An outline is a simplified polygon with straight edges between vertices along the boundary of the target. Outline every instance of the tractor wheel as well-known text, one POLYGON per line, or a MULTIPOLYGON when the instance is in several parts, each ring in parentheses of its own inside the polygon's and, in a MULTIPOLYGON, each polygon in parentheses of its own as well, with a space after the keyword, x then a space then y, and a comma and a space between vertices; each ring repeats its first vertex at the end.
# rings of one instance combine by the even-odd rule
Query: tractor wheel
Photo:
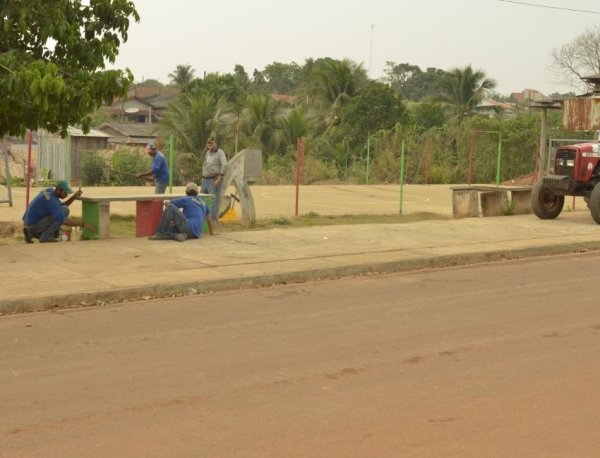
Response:
POLYGON ((532 208, 535 214, 541 219, 555 219, 561 212, 564 205, 564 195, 556 195, 547 188, 542 186, 542 180, 537 182, 532 191, 531 198, 532 208))
POLYGON ((592 191, 590 198, 589 204, 588 204, 592 217, 597 224, 600 224, 600 184, 596 184, 592 191))

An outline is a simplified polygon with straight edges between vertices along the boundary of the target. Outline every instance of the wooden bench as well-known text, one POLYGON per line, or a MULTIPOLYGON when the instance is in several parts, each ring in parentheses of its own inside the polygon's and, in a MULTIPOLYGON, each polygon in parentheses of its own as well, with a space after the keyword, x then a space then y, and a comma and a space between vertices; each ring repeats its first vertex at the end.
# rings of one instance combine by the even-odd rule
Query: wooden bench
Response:
POLYGON ((452 191, 453 214, 454 218, 475 217, 479 217, 479 195, 481 195, 481 212, 482 216, 498 216, 507 214, 509 208, 512 214, 524 214, 531 213, 531 196, 532 186, 509 186, 475 185, 455 186, 451 187, 452 191), (511 192, 511 203, 509 204, 507 192, 511 192))
MULTIPOLYGON (((162 216, 164 201, 171 200, 185 196, 180 194, 162 194, 160 195, 136 195, 114 196, 81 196, 76 198, 82 202, 82 219, 94 227, 95 231, 93 234, 85 228, 82 232, 83 239, 105 239, 110 237, 110 202, 136 201, 136 237, 151 236, 158 225, 162 216)), ((208 194, 199 194, 207 203, 210 206, 212 195, 208 194)))

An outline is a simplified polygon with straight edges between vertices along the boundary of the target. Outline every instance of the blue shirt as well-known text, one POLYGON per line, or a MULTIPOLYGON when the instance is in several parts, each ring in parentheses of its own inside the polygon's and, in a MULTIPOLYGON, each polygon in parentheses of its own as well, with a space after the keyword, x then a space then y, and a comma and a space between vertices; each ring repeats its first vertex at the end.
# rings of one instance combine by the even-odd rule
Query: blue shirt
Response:
POLYGON ((30 226, 34 225, 44 218, 50 215, 61 224, 62 224, 66 217, 62 209, 62 203, 55 193, 55 188, 50 187, 41 191, 33 200, 27 208, 23 218, 23 220, 26 226, 30 226))
POLYGON ((186 196, 169 201, 178 208, 183 208, 183 214, 186 218, 194 235, 198 238, 200 238, 206 215, 209 214, 210 210, 205 202, 202 198, 195 196, 186 196))
POLYGON ((162 152, 157 151, 153 158, 153 163, 151 171, 154 174, 156 182, 162 184, 169 183, 169 170, 166 159, 162 152))

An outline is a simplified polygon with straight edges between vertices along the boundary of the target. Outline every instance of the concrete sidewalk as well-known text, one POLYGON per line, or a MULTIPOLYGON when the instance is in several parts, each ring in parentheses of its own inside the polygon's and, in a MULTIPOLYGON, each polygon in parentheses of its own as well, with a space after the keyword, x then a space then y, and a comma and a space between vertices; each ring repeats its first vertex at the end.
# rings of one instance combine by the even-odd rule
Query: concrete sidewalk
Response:
POLYGON ((506 259, 600 249, 600 228, 586 211, 564 212, 558 219, 542 221, 533 215, 424 222, 417 223, 335 226, 228 233, 184 242, 150 241, 145 238, 112 239, 100 241, 79 241, 50 244, 21 244, 2 246, 0 261, 0 313, 11 313, 61 307, 100 305, 114 301, 142 299, 192 293, 191 288, 199 293, 306 281, 378 272, 392 272, 466 264, 506 259))

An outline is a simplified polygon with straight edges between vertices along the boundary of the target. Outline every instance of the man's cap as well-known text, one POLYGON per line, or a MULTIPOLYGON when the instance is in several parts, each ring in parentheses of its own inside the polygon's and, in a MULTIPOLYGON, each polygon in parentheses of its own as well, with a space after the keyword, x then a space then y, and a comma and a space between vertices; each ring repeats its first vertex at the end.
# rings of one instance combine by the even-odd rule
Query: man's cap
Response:
POLYGON ((60 189, 64 191, 69 194, 72 194, 73 192, 66 180, 61 180, 57 182, 56 187, 58 189, 60 189))
POLYGON ((186 192, 195 191, 197 194, 198 190, 198 186, 196 183, 192 182, 191 182, 187 184, 186 188, 186 192))
POLYGON ((147 151, 148 149, 152 150, 156 149, 156 148, 155 144, 151 143, 147 144, 146 147, 147 151))
POLYGON ((216 142, 216 138, 211 136, 211 138, 210 136, 207 140, 207 143, 216 142))

